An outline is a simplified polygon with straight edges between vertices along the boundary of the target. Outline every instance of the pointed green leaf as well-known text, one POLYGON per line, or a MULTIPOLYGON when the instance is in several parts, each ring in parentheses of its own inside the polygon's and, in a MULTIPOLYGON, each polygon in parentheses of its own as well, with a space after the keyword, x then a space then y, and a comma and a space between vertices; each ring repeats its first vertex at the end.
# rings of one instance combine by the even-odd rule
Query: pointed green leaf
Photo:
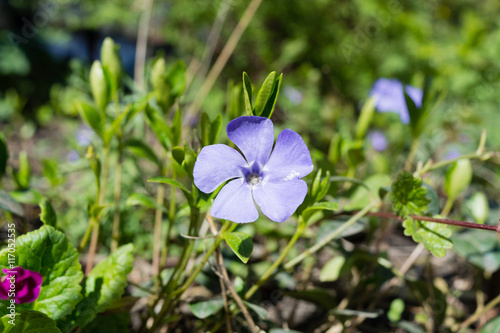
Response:
POLYGON ((43 313, 36 311, 21 311, 15 315, 14 319, 9 315, 3 316, 0 320, 0 332, 7 333, 41 333, 39 332, 48 333, 62 333, 57 326, 55 321, 43 313))
POLYGON ((24 217, 24 210, 21 204, 20 204, 9 195, 9 194, 2 190, 0 190, 0 209, 8 211, 14 214, 19 216, 24 217))
POLYGON ((213 315, 220 311, 224 305, 224 301, 221 299, 213 299, 211 300, 203 301, 196 303, 192 304, 188 304, 188 306, 192 312, 194 316, 200 319, 204 319, 213 315))
POLYGON ((247 73, 243 71, 243 92, 245 105, 246 115, 249 116, 253 115, 252 96, 252 89, 251 85, 250 80, 247 73))
POLYGON ((268 311, 264 308, 258 305, 245 301, 242 302, 246 305, 246 306, 257 314, 260 318, 261 319, 266 319, 267 317, 268 311))
POLYGON ((247 263, 253 250, 253 243, 251 238, 248 234, 241 232, 232 232, 230 233, 225 233, 224 238, 229 246, 242 262, 247 263))
POLYGON ((271 93, 267 101, 261 114, 261 116, 269 118, 271 118, 272 114, 273 114, 278 97, 281 86, 283 74, 281 74, 276 80, 273 85, 271 93))
POLYGON ((197 155, 196 154, 185 142, 184 144, 184 151, 185 155, 184 160, 182 166, 187 173, 190 178, 193 179, 193 175, 194 165, 195 164, 197 155))
POLYGON ((57 222, 57 217, 55 212, 50 202, 45 197, 40 203, 41 212, 40 215, 40 219, 45 225, 49 225, 55 228, 56 228, 57 222))
POLYGON ((166 208, 163 206, 158 204, 155 199, 145 194, 141 193, 132 193, 126 201, 126 205, 131 206, 135 205, 139 205, 145 207, 155 209, 159 209, 166 212, 166 208))
MULTIPOLYGON (((17 311, 30 310, 35 310, 43 313, 55 320, 61 318, 70 313, 82 297, 80 293, 81 287, 80 283, 83 277, 77 251, 71 244, 63 233, 48 225, 45 225, 38 229, 16 238, 16 253, 17 265, 30 270, 38 272, 42 275, 43 279, 40 295, 34 303, 16 304, 17 311)), ((8 268, 8 249, 3 249, 0 253, 0 268, 8 268)), ((0 311, 6 311, 5 306, 0 306, 0 311)))
POLYGON ((63 182, 63 178, 60 173, 58 169, 59 165, 58 161, 45 159, 43 161, 43 173, 44 175, 49 181, 52 186, 56 186, 62 183, 63 182))
POLYGON ((82 102, 77 102, 77 108, 82 118, 94 131, 100 138, 104 138, 104 120, 102 114, 96 108, 89 104, 82 102))
POLYGON ((260 89, 257 95, 255 103, 254 111, 254 115, 258 116, 262 116, 265 109, 267 103, 270 98, 273 91, 273 87, 275 86, 276 76, 277 75, 275 71, 272 71, 265 80, 260 89))

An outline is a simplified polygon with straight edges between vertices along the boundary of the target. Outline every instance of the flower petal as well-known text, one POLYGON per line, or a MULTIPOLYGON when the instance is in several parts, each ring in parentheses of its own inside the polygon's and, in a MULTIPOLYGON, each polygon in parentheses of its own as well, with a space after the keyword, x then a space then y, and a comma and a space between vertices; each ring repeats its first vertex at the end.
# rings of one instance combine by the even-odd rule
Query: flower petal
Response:
POLYGON ((285 129, 279 134, 273 151, 268 161, 265 165, 264 168, 270 176, 269 181, 273 182, 284 181, 301 178, 309 174, 314 169, 309 151, 301 136, 295 132, 289 129, 285 129))
POLYGON ((276 222, 282 222, 288 219, 296 210, 303 201, 307 193, 307 185, 304 180, 296 179, 297 180, 292 180, 273 183, 272 181, 253 189, 253 196, 255 201, 265 215, 270 219, 276 222))
POLYGON ((242 116, 231 121, 227 126, 227 133, 228 137, 242 152, 249 164, 255 161, 260 162, 262 166, 268 158, 271 152, 274 140, 273 122, 266 117, 248 116, 242 116))
POLYGON ((255 221, 259 215, 258 211, 253 201, 250 187, 241 179, 237 179, 227 183, 221 190, 214 201, 211 210, 211 215, 217 218, 229 220, 238 223, 246 223, 255 221))
POLYGON ((241 168, 246 166, 247 164, 242 155, 234 149, 226 145, 220 144, 215 144, 203 148, 199 154, 193 170, 194 184, 203 192, 208 193, 212 192, 220 186, 223 182, 232 178, 242 177, 241 168))

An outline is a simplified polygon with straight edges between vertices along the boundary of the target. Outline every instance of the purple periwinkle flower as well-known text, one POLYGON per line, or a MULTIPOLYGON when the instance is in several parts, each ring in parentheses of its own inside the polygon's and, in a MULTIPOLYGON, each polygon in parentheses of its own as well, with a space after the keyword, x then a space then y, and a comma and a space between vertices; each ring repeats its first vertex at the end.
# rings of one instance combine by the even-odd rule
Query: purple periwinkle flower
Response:
POLYGON ((368 135, 368 137, 373 148, 378 151, 383 151, 387 149, 388 143, 386 138, 383 132, 379 131, 370 131, 368 135))
MULTIPOLYGON (((410 122, 409 112, 407 107, 403 89, 403 85, 399 80, 395 79, 380 78, 376 81, 371 90, 370 96, 376 96, 376 110, 380 112, 394 112, 399 114, 402 123, 407 124, 410 122)), ((405 85, 406 92, 415 104, 416 108, 421 108, 422 104, 423 93, 421 89, 409 85, 405 85)))
POLYGON ((89 146, 93 138, 94 134, 93 130, 88 126, 84 125, 81 125, 77 130, 75 136, 77 142, 79 146, 89 146))
POLYGON ((220 191, 213 203, 211 210, 212 216, 240 223, 253 222, 258 218, 259 214, 255 204, 259 206, 264 215, 276 222, 282 222, 289 218, 303 201, 307 193, 307 183, 301 179, 314 169, 309 151, 300 135, 289 129, 283 130, 279 135, 273 150, 274 135, 273 122, 267 118, 254 116, 242 116, 231 121, 227 126, 227 133, 230 140, 238 147, 242 154, 227 145, 217 144, 204 147, 199 154, 194 167, 194 183, 202 192, 209 193, 217 189, 223 182, 230 180, 220 191))
POLYGON ((21 267, 16 267, 12 269, 3 269, 3 272, 8 275, 0 280, 0 298, 6 300, 14 298, 15 302, 19 304, 24 303, 30 303, 35 301, 39 295, 43 278, 40 273, 25 269, 21 267))

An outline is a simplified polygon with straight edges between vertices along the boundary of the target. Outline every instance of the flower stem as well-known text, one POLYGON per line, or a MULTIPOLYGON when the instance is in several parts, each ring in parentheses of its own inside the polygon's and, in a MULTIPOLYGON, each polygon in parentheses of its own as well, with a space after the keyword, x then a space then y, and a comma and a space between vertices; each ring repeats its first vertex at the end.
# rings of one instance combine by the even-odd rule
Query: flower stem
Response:
POLYGON ((162 319, 170 310, 175 303, 176 299, 180 298, 182 294, 186 291, 203 268, 205 264, 218 247, 220 243, 224 238, 225 232, 229 232, 233 230, 238 225, 229 221, 225 221, 216 238, 213 244, 210 248, 205 254, 201 261, 196 267, 194 271, 184 283, 181 287, 174 291, 169 295, 169 299, 164 302, 162 308, 156 317, 150 330, 150 331, 154 331, 158 326, 162 319))
POLYGON ((374 208, 379 204, 376 203, 371 203, 354 215, 340 227, 338 228, 332 233, 326 237, 321 241, 312 247, 308 249, 301 253, 301 254, 284 265, 284 269, 290 269, 307 257, 313 254, 319 250, 327 244, 333 240, 338 237, 346 230, 361 218, 366 215, 367 215, 370 210, 374 208))
MULTIPOLYGON (((480 224, 470 222, 454 220, 442 218, 436 218, 427 216, 409 215, 415 220, 432 222, 453 225, 461 227, 478 229, 494 231, 500 233, 500 224, 499 226, 480 224)), ((379 212, 370 212, 365 215, 371 216, 395 219, 402 221, 400 217, 395 214, 391 213, 379 212)), ((358 211, 354 211, 352 212, 343 212, 339 215, 350 215, 358 213, 358 211)))
POLYGON ((286 247, 277 260, 275 260, 271 267, 269 267, 258 281, 258 282, 251 287, 246 293, 244 297, 245 301, 246 300, 250 299, 257 290, 268 280, 271 275, 282 262, 285 258, 288 253, 293 246, 300 237, 304 231, 306 226, 302 219, 303 218, 299 218, 299 222, 295 233, 289 242, 286 247))

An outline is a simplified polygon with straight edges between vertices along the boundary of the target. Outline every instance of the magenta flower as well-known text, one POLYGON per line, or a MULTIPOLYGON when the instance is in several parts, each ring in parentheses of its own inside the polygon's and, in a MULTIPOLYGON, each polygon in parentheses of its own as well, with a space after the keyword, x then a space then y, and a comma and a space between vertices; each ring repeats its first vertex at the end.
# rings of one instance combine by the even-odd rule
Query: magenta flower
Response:
POLYGON ((264 117, 250 116, 244 116, 235 119, 227 125, 227 133, 229 138, 239 149, 243 154, 228 146, 219 144, 204 147, 199 154, 194 167, 194 183, 202 192, 209 193, 218 188, 223 182, 230 180, 221 190, 213 203, 211 210, 212 216, 239 223, 254 222, 259 216, 255 203, 267 217, 276 222, 282 222, 289 218, 303 201, 307 193, 307 183, 301 179, 314 169, 309 151, 300 135, 289 129, 283 130, 279 135, 273 150, 274 134, 272 121, 264 117))
MULTIPOLYGON (((402 123, 407 124, 410 122, 409 112, 407 107, 403 89, 403 84, 396 79, 380 78, 375 82, 369 96, 376 96, 376 110, 380 112, 394 112, 399 114, 402 123)), ((409 85, 405 85, 406 92, 415 104, 416 108, 421 108, 422 104, 423 93, 421 89, 409 85)))
POLYGON ((19 267, 16 267, 12 269, 3 269, 3 272, 8 275, 0 280, 0 298, 6 300, 13 298, 15 299, 15 303, 21 304, 22 303, 29 303, 33 302, 38 298, 43 278, 42 275, 36 272, 19 267))

